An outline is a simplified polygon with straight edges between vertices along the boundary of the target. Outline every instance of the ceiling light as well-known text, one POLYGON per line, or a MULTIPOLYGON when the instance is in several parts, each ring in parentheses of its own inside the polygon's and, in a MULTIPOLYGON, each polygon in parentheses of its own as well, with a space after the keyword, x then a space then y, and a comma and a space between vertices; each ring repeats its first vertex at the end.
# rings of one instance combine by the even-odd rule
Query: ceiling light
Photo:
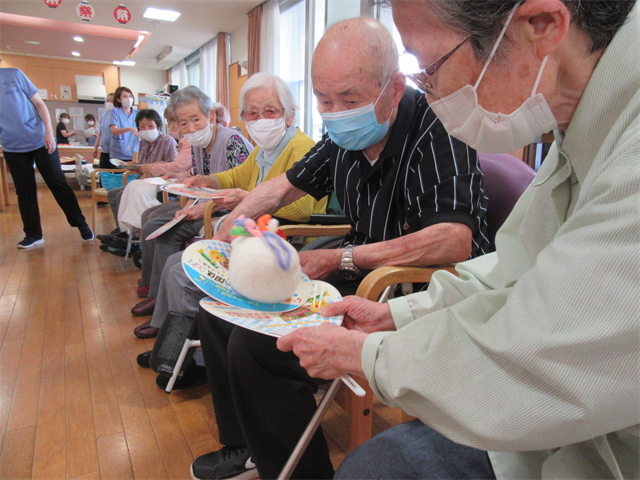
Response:
POLYGON ((28 40, 24 42, 31 45, 39 45, 40 43, 41 42, 31 40, 28 40))
POLYGON ((137 63, 134 61, 113 61, 114 66, 115 65, 129 66, 133 66, 137 63))
POLYGON ((73 39, 77 42, 82 42, 84 41, 82 37, 78 36, 74 36, 73 39))
POLYGON ((76 51, 72 51, 71 53, 72 55, 78 57, 82 55, 80 53, 76 51))
POLYGON ((138 39, 136 43, 135 42, 133 49, 137 48, 144 39, 146 37, 143 35, 138 35, 138 39))
POLYGON ((152 19, 170 21, 174 21, 181 15, 180 12, 173 11, 169 10, 164 10, 150 7, 145 10, 143 17, 152 19))

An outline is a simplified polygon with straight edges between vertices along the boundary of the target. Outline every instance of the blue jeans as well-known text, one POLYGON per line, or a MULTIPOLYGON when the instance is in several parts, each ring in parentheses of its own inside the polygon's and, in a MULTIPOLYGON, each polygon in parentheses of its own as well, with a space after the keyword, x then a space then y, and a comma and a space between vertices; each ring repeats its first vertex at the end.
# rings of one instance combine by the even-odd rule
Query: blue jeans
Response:
POLYGON ((353 451, 342 463, 335 474, 334 479, 496 479, 487 452, 454 443, 419 420, 414 420, 389 429, 376 436, 353 451))

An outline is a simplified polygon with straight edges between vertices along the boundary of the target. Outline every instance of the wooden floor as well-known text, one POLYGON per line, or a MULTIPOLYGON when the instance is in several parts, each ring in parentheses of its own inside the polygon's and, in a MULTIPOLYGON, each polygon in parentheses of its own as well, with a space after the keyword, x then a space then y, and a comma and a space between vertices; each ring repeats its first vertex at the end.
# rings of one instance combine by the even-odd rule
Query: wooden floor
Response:
MULTIPOLYGON (((137 355, 152 348, 154 340, 140 340, 132 334, 133 328, 146 319, 131 317, 130 308, 139 301, 135 291, 140 272, 131 262, 98 250, 99 242, 83 242, 77 229, 70 228, 47 187, 39 186, 39 197, 45 245, 31 250, 18 250, 15 244, 24 238, 15 192, 11 190, 9 207, 0 214, 0 479, 190 479, 189 468, 194 457, 219 448, 212 402, 206 386, 167 395, 155 385, 155 373, 138 367, 135 361, 137 355)), ((323 423, 335 466, 345 457, 348 439, 346 415, 335 404, 323 423)), ((374 411, 374 432, 399 423, 399 413, 379 404, 374 411)), ((100 208, 96 234, 109 232, 114 226, 109 208, 100 208)), ((91 212, 90 190, 74 189, 89 224, 91 212)))

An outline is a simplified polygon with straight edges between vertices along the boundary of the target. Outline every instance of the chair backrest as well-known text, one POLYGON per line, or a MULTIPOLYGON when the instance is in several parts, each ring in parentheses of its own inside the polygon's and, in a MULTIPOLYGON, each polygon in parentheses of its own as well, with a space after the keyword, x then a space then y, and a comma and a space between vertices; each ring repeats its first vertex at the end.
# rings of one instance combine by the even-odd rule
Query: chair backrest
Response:
POLYGON ((488 234, 492 251, 495 250, 495 235, 511 212, 516 202, 534 178, 536 172, 520 159, 508 154, 490 154, 478 153, 479 163, 484 175, 485 191, 489 199, 487 212, 488 234))

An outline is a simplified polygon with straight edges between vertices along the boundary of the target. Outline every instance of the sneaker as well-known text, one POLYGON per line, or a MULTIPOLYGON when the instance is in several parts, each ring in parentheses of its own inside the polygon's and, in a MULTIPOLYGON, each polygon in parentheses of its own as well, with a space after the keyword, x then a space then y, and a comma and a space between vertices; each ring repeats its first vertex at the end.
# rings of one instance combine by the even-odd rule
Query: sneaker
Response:
POLYGON ((257 478, 256 466, 251 460, 251 455, 247 447, 243 446, 226 446, 219 450, 199 457, 191 464, 191 475, 194 480, 205 480, 228 479, 236 478, 249 479, 257 478))
POLYGON ((92 241, 94 238, 94 234, 90 227, 86 223, 84 226, 78 227, 82 238, 85 241, 92 241))
POLYGON ((34 247, 38 245, 44 244, 44 240, 43 238, 25 237, 22 241, 17 244, 17 248, 22 249, 29 249, 34 247))

